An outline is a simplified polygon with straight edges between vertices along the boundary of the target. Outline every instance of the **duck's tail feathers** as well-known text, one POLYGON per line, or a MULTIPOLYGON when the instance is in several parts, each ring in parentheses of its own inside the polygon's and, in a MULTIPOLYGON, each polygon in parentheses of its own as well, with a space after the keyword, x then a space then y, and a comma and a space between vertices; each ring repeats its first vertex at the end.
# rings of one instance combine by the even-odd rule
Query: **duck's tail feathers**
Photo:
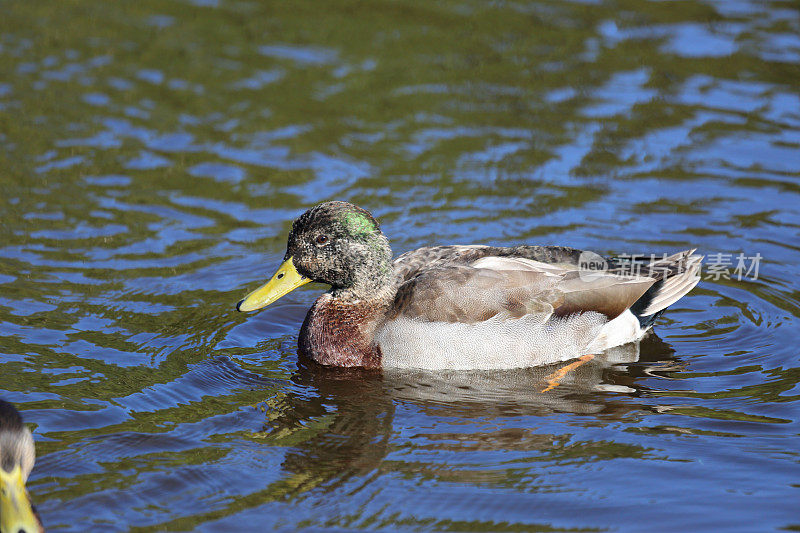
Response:
POLYGON ((665 309, 680 299, 696 286, 700 280, 701 262, 705 256, 694 254, 697 249, 692 249, 655 261, 647 265, 650 275, 660 278, 629 309, 638 319, 643 329, 649 328, 665 309))

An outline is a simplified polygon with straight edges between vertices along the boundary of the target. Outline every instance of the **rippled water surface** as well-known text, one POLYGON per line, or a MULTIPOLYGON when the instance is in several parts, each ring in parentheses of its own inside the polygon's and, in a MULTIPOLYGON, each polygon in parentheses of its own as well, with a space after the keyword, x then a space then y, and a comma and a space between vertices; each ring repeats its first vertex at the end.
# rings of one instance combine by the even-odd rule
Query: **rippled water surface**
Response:
POLYGON ((718 530, 751 531, 800 528, 800 327, 800 9, 795 1, 424 2, 84 1, 35 2, 11 0, 0 6, 0 396, 17 403, 34 432, 39 458, 28 486, 47 526, 55 532, 266 529, 564 531, 718 530), (578 368, 553 390, 541 392, 551 368, 498 372, 345 374, 298 367, 295 341, 306 310, 325 287, 310 285, 257 314, 236 314, 235 302, 272 273, 282 257, 291 220, 306 208, 328 198, 353 201, 376 213, 396 253, 437 243, 560 244, 607 253, 671 252, 696 246, 706 257, 703 282, 657 322, 656 336, 578 368), (740 257, 761 257, 757 279, 734 272, 740 257))

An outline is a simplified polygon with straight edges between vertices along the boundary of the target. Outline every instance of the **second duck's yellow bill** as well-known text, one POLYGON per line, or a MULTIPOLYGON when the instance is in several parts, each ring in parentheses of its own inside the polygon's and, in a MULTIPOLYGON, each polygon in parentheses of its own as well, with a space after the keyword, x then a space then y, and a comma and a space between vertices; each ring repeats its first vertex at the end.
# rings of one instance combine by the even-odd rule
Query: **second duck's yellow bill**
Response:
POLYGON ((311 281, 310 279, 298 273, 291 257, 283 262, 270 280, 264 285, 253 291, 237 304, 237 310, 242 311, 251 311, 260 309, 272 303, 293 290, 311 281))
POLYGON ((21 531, 37 533, 43 530, 33 511, 26 489, 20 466, 16 464, 11 472, 7 472, 0 467, 0 531, 5 532, 16 532, 21 531))

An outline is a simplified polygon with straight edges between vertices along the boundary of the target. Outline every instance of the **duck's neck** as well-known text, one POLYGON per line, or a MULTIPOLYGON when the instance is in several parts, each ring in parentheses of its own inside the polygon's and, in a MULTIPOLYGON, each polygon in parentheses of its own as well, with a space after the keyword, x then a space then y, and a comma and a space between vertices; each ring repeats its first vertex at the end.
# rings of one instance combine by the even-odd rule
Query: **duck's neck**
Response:
POLYGON ((381 368, 381 348, 374 343, 374 335, 377 328, 382 324, 388 308, 393 301, 395 289, 387 289, 368 299, 353 299, 337 296, 333 292, 322 295, 308 312, 301 330, 298 344, 300 354, 326 366, 347 367, 381 368))
POLYGON ((397 289, 393 273, 388 268, 384 271, 379 273, 372 272, 367 275, 359 277, 353 284, 346 287, 332 287, 329 294, 339 303, 345 303, 356 304, 362 302, 380 302, 384 303, 393 300, 396 293, 397 289))
POLYGON ((379 301, 384 302, 393 298, 397 288, 396 276, 391 261, 392 253, 387 240, 382 234, 372 235, 370 242, 364 243, 352 244, 352 251, 357 250, 358 254, 352 253, 346 259, 350 267, 342 271, 338 277, 330 280, 323 280, 330 283, 332 287, 330 293, 339 303, 354 303, 364 301, 379 301))

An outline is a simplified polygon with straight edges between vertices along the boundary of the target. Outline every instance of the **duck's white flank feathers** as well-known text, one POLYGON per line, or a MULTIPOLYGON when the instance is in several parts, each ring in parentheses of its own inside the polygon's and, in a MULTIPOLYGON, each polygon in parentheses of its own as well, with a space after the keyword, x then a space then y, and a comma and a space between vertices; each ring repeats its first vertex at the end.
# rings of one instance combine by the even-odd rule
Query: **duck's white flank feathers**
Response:
POLYGON ((585 349, 585 353, 597 353, 618 346, 641 339, 646 334, 647 330, 642 328, 639 321, 636 317, 630 310, 626 310, 618 316, 604 325, 599 333, 585 349))
POLYGON ((383 366, 389 368, 453 369, 505 369, 529 367, 571 359, 589 352, 583 351, 603 330, 608 321, 604 315, 594 312, 587 312, 562 318, 531 314, 518 318, 510 318, 499 315, 479 323, 443 322, 432 322, 403 317, 388 321, 376 332, 375 341, 381 348, 383 366))

